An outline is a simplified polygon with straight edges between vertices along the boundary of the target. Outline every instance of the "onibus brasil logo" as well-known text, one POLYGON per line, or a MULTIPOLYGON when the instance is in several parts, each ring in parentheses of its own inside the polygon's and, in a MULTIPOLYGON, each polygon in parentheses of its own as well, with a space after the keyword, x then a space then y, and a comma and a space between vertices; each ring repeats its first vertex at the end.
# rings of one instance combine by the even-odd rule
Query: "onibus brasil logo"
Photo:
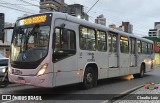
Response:
POLYGON ((144 87, 145 89, 152 90, 153 90, 160 88, 158 87, 160 84, 159 82, 155 83, 147 82, 144 87))

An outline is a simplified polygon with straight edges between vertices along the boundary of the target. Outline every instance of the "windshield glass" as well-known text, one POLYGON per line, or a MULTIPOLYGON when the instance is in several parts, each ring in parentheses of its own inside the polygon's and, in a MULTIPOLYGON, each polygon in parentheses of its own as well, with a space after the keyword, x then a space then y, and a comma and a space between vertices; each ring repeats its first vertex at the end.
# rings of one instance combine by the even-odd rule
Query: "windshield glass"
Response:
POLYGON ((47 54, 49 42, 49 40, 50 26, 40 26, 39 24, 35 24, 35 25, 31 27, 32 26, 26 27, 18 27, 14 30, 13 39, 12 37, 11 52, 11 61, 22 62, 32 62, 37 61, 46 56, 47 54))
POLYGON ((8 59, 0 59, 0 66, 8 66, 8 59))

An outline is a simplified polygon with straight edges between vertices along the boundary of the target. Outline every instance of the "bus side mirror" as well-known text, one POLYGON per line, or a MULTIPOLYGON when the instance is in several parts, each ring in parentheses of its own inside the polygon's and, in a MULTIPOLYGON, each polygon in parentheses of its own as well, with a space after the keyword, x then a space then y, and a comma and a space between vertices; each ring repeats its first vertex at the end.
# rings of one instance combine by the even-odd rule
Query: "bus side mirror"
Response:
POLYGON ((0 39, 2 42, 3 44, 4 42, 4 37, 5 33, 3 28, 0 32, 0 39))
POLYGON ((0 41, 1 39, 4 44, 4 34, 5 36, 4 27, 4 13, 0 13, 0 41))

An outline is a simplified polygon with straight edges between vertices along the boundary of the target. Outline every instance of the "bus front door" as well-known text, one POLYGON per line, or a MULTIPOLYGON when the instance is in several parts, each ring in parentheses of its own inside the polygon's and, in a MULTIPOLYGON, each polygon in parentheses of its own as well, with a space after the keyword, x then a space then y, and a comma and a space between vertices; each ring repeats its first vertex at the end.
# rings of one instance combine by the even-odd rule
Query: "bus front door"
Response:
POLYGON ((66 20, 56 19, 55 23, 54 38, 55 43, 54 44, 53 61, 54 76, 53 83, 54 83, 53 86, 58 86, 70 84, 74 83, 78 83, 79 81, 79 75, 77 75, 78 70, 77 67, 77 58, 76 41, 76 35, 79 30, 78 29, 78 24, 67 21, 66 20), (61 26, 64 25, 64 27, 61 26))

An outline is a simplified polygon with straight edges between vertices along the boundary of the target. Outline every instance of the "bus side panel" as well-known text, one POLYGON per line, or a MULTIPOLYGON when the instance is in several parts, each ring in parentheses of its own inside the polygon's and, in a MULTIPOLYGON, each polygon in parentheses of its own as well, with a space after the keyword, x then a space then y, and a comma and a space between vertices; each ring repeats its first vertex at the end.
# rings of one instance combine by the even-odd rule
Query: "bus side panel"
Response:
POLYGON ((98 68, 99 76, 98 75, 99 79, 103 79, 108 77, 108 52, 103 52, 97 51, 95 55, 95 60, 97 64, 99 69, 98 68))
POLYGON ((120 76, 124 75, 128 75, 130 72, 129 67, 130 69, 130 54, 121 53, 120 56, 120 76))

